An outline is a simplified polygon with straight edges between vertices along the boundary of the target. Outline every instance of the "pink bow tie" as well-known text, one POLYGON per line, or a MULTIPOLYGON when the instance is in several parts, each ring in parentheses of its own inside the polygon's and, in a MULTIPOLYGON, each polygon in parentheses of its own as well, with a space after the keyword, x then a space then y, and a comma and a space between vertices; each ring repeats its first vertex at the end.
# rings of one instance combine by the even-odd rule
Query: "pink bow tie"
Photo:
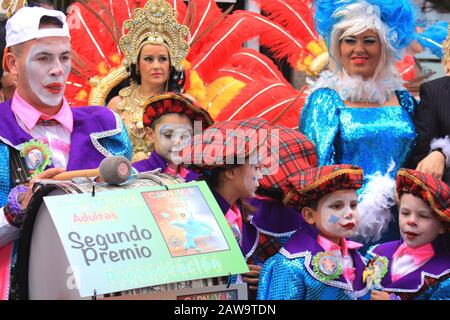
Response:
POLYGON ((393 256, 394 258, 398 258, 404 256, 404 255, 408 255, 412 256, 414 264, 417 265, 421 264, 424 261, 434 256, 434 250, 431 244, 427 244, 417 248, 413 248, 409 247, 406 243, 403 243, 396 251, 393 256))
POLYGON ((343 272, 344 278, 350 281, 354 281, 355 277, 355 268, 345 268, 343 272))

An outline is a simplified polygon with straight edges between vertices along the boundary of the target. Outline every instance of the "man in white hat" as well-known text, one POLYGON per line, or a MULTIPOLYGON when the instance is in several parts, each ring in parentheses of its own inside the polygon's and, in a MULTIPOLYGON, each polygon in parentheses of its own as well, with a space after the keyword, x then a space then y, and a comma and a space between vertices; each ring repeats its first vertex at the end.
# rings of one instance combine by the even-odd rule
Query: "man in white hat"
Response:
POLYGON ((26 7, 19 10, 6 22, 6 43, 7 51, 4 58, 4 69, 17 76, 17 87, 12 99, 0 104, 0 208, 0 276, 0 298, 8 298, 9 278, 9 270, 12 264, 13 244, 19 235, 19 229, 26 213, 25 209, 31 194, 29 183, 39 178, 50 178, 65 170, 76 170, 97 168, 104 157, 115 155, 123 155, 131 159, 131 147, 126 130, 119 116, 104 107, 88 107, 70 108, 64 96, 65 86, 71 67, 71 54, 69 30, 64 14, 58 11, 37 7, 26 7), (32 156, 38 152, 41 158, 37 166, 30 165, 32 156))

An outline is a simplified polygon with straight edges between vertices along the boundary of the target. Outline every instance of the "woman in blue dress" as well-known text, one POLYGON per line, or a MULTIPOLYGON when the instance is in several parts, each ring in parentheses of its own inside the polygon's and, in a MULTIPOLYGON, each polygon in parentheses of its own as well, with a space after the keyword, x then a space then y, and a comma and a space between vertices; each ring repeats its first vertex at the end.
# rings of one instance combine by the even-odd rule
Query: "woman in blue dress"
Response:
MULTIPOLYGON (((361 1, 315 0, 314 4, 316 28, 319 33, 327 42, 330 58, 329 70, 323 72, 313 86, 301 115, 299 129, 316 144, 319 166, 335 164, 354 164, 363 168, 365 174, 363 186, 359 193, 359 207, 361 214, 361 221, 356 238, 367 243, 374 243, 391 226, 395 228, 395 223, 389 224, 392 217, 391 210, 395 203, 394 198, 395 175, 397 170, 404 165, 415 142, 416 133, 412 119, 413 112, 416 105, 415 99, 403 88, 401 78, 397 73, 394 65, 400 58, 402 49, 408 45, 414 36, 414 6, 407 0, 371 0, 361 1)), ((390 229, 382 239, 398 238, 398 232, 390 229)))

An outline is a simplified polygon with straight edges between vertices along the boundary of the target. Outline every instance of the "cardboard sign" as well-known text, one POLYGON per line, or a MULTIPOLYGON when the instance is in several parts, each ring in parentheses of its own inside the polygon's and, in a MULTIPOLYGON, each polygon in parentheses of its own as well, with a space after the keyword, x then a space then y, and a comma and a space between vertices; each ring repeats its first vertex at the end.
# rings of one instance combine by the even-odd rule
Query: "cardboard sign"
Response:
POLYGON ((94 198, 91 194, 53 196, 44 198, 69 261, 82 297, 109 293, 182 281, 207 278, 247 272, 248 267, 230 228, 221 210, 205 182, 192 182, 190 183, 169 185, 167 189, 159 186, 97 193, 94 198))

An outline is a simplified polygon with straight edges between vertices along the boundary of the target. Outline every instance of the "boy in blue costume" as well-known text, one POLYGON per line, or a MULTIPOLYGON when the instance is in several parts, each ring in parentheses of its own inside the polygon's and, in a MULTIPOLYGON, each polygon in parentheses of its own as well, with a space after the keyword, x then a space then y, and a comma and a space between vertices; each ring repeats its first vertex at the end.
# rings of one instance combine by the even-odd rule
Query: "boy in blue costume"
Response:
POLYGON ((346 300, 365 299, 369 298, 368 289, 362 284, 362 275, 365 265, 363 258, 356 249, 363 245, 345 239, 352 235, 358 224, 359 218, 356 190, 362 186, 363 171, 359 167, 350 165, 335 165, 309 169, 291 178, 292 190, 285 195, 284 202, 300 208, 303 217, 308 224, 316 226, 313 228, 303 228, 297 231, 288 241, 278 254, 267 260, 262 269, 259 284, 258 299, 307 300, 346 300))

